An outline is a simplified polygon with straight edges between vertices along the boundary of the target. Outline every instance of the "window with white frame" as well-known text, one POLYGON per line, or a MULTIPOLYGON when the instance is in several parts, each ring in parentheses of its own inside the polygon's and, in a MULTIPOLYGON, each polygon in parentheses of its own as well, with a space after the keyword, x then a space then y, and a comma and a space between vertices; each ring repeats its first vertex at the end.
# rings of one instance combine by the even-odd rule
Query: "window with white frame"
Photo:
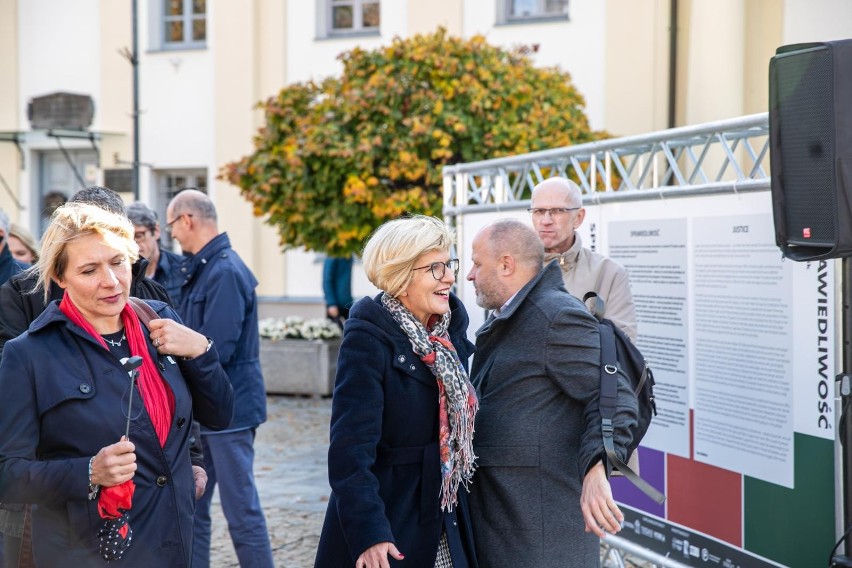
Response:
POLYGON ((162 17, 162 45, 164 49, 203 48, 206 44, 206 0, 161 0, 163 8, 162 17))
POLYGON ((380 2, 376 0, 324 0, 327 4, 328 35, 364 32, 378 32, 380 25, 380 2))
POLYGON ((528 20, 529 19, 563 19, 568 17, 568 0, 502 0, 505 8, 504 17, 507 22, 528 20))

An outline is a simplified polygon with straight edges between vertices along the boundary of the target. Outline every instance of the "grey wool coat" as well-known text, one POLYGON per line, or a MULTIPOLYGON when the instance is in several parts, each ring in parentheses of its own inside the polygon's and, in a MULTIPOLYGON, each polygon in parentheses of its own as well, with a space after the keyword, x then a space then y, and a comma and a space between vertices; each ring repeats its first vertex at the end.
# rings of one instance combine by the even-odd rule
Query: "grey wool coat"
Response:
MULTIPOLYGON (((474 441, 479 466, 471 486, 470 505, 478 561, 483 568, 570 568, 587 568, 599 565, 599 538, 585 531, 580 502, 583 476, 604 454, 598 408, 599 380, 599 335, 596 321, 581 302, 566 292, 558 265, 552 262, 521 290, 498 317, 488 320, 477 332, 476 349, 471 374, 480 398, 474 441)), ((636 420, 636 404, 625 378, 619 383, 619 397, 628 404, 615 415, 615 442, 623 460, 632 435, 628 429, 636 420)))

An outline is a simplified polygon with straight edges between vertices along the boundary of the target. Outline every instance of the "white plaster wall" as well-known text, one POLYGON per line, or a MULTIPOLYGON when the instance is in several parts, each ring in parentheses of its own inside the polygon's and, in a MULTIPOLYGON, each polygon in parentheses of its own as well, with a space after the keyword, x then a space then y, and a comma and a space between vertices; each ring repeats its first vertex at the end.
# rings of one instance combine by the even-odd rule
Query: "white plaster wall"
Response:
POLYGON ((819 41, 825 41, 852 38, 852 3, 848 0, 784 0, 784 28, 783 33, 784 45, 796 43, 819 41))
POLYGON ((285 32, 288 39, 287 65, 287 83, 295 83, 310 80, 320 80, 328 76, 339 74, 342 68, 338 55, 357 46, 367 50, 390 43, 395 36, 407 37, 408 14, 407 3, 401 0, 382 1, 381 6, 381 28, 380 35, 373 35, 325 38, 317 37, 317 2, 301 0, 287 0, 287 26, 285 32))
MULTIPOLYGON (((214 128, 213 119, 213 58, 211 52, 215 43, 209 36, 206 49, 170 51, 155 51, 150 44, 149 23, 150 11, 141 6, 139 10, 140 94, 140 161, 152 165, 154 169, 179 168, 213 167, 214 128)), ((208 24, 208 36, 213 27, 208 24)), ((208 17, 213 18, 216 14, 211 12, 208 17)))
POLYGON ((31 98, 59 91, 91 95, 95 100, 95 121, 92 128, 98 130, 98 95, 100 91, 100 73, 99 0, 28 0, 18 2, 18 15, 20 56, 19 73, 20 126, 28 130, 27 104, 31 98))
POLYGON ((541 23, 495 25, 497 15, 496 0, 466 0, 463 10, 463 33, 467 37, 477 34, 484 35, 490 43, 507 48, 523 45, 538 44, 540 50, 531 57, 537 66, 556 66, 570 74, 574 85, 586 101, 586 113, 593 129, 604 129, 605 104, 606 2, 602 0, 571 0, 569 7, 570 20, 541 23))

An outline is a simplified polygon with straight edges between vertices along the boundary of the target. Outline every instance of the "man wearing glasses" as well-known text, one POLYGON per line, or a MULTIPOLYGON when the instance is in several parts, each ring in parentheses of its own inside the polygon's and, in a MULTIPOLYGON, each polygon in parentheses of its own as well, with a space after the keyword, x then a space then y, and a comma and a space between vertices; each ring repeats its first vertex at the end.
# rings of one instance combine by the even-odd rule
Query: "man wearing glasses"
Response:
POLYGON ((576 231, 581 225, 585 217, 580 188, 573 182, 563 177, 551 177, 533 188, 530 211, 534 228, 545 249, 545 265, 558 258, 566 289, 574 296, 580 299, 589 291, 594 291, 604 300, 606 309, 605 317, 613 321, 632 341, 636 341, 637 328, 634 303, 630 289, 628 271, 615 261, 583 247, 581 237, 576 231))
POLYGON ((134 227, 134 239, 139 247, 140 255, 148 261, 146 276, 154 280, 163 286, 170 296, 172 305, 177 309, 180 304, 180 290, 185 278, 180 268, 185 259, 181 256, 160 247, 160 227, 157 214, 145 204, 141 202, 135 202, 127 206, 127 215, 134 227))
POLYGON ((210 567, 211 527, 210 513, 213 489, 218 484, 221 504, 240 565, 262 568, 274 566, 269 537, 253 474, 255 430, 267 419, 265 390, 259 359, 259 335, 256 292, 257 280, 233 249, 226 233, 219 233, 216 210, 211 200, 201 191, 186 189, 177 194, 168 205, 165 229, 179 242, 184 253, 192 256, 180 267, 186 278, 181 288, 179 313, 187 326, 211 338, 216 345, 221 363, 232 384, 235 398, 233 420, 225 430, 215 431, 202 430, 202 441, 208 478, 208 490, 196 504, 192 567, 197 568, 210 567))

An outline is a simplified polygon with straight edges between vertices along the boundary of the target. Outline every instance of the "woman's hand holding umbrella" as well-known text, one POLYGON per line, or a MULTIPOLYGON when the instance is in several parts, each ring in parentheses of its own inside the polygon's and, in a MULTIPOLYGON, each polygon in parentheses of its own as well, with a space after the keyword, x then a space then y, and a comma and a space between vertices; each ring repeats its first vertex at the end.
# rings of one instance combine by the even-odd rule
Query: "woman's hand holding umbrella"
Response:
POLYGON ((123 436, 119 442, 102 448, 94 458, 92 466, 91 484, 103 487, 111 487, 125 482, 133 478, 137 468, 135 449, 135 445, 123 436))

